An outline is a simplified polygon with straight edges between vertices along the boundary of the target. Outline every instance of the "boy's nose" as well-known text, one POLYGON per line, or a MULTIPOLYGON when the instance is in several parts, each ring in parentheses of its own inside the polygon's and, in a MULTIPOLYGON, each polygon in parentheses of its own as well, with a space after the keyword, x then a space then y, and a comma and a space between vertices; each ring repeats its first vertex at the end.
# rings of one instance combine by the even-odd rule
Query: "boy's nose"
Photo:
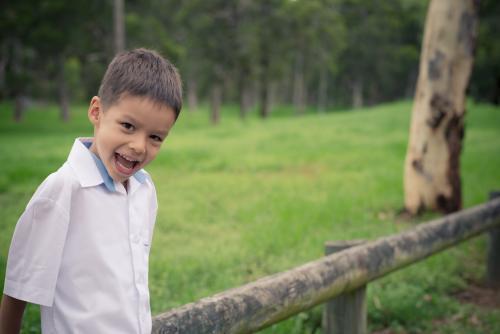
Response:
POLYGON ((141 136, 136 136, 130 143, 129 145, 130 147, 136 154, 141 155, 145 152, 146 148, 146 139, 141 136))

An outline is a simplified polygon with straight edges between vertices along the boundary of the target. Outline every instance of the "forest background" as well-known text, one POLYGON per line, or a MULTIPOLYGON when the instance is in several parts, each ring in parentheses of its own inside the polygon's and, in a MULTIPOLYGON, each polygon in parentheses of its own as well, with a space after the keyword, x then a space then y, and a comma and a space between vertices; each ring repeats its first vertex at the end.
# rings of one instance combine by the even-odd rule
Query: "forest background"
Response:
MULTIPOLYGON (((157 49, 177 65, 183 76, 188 110, 195 111, 203 101, 209 103, 213 122, 217 122, 220 116, 220 104, 230 103, 238 105, 243 118, 253 107, 263 117, 269 115, 274 105, 293 105, 296 113, 311 109, 322 111, 348 107, 370 106, 383 102, 413 97, 418 71, 418 65, 427 1, 413 0, 367 1, 355 0, 253 0, 126 1, 125 8, 115 5, 121 1, 99 1, 27 0, 3 3, 0 13, 0 99, 16 100, 16 119, 22 119, 22 110, 32 102, 59 101, 62 119, 68 119, 70 101, 81 102, 96 94, 102 74, 117 48, 147 47, 157 49), (126 32, 117 36, 113 17, 117 17, 126 32)), ((480 9, 480 23, 475 64, 468 95, 480 101, 500 103, 500 75, 499 4, 493 0, 483 0, 480 9)))

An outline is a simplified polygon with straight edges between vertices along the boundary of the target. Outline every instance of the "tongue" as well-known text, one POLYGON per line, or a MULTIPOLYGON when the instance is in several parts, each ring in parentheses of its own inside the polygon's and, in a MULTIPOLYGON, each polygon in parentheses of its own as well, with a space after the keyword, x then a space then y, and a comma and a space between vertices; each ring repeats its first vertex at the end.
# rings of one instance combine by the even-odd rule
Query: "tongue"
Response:
POLYGON ((121 155, 117 154, 116 156, 119 163, 125 167, 128 168, 133 168, 135 164, 135 162, 126 160, 121 155))

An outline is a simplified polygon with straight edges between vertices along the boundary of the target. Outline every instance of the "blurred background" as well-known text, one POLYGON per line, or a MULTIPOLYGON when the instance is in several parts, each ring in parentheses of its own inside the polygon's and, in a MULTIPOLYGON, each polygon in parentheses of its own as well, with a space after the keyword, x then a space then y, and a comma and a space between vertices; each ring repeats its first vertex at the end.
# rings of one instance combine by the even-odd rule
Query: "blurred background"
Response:
MULTIPOLYGON (((86 114, 90 98, 96 94, 107 64, 119 50, 143 47, 156 49, 178 66, 183 79, 185 106, 173 130, 154 162, 147 167, 155 182, 160 204, 151 253, 149 280, 153 315, 324 256, 325 240, 375 239, 411 228, 440 214, 429 212, 407 220, 400 215, 404 205, 403 170, 428 1, 424 0, 126 0, 22 0, 0 1, 0 249, 0 289, 3 285, 9 244, 15 224, 38 185, 64 162, 75 138, 93 135, 86 114)), ((500 333, 500 298, 497 292, 484 288, 486 238, 479 237, 369 284, 367 294, 369 332, 382 334, 433 333, 500 333)), ((486 201, 490 190, 500 190, 500 1, 481 0, 475 61, 467 92, 465 130, 460 165, 463 207, 470 207, 486 201)), ((261 331, 282 334, 321 333, 321 306, 261 331)), ((24 316, 23 333, 40 333, 39 308, 31 305, 24 316)))
MULTIPOLYGON (((412 98, 415 88, 427 1, 417 0, 396 0, 368 2, 359 0, 209 0, 186 0, 104 1, 24 0, 3 2, 0 14, 0 100, 16 100, 17 118, 21 118, 23 107, 38 101, 59 101, 62 111, 61 117, 67 119, 68 104, 86 101, 96 93, 105 67, 116 52, 125 48, 146 47, 156 49, 175 63, 182 73, 186 94, 186 104, 189 110, 196 111, 201 103, 210 103, 213 122, 218 122, 220 104, 237 104, 242 118, 253 109, 264 117, 270 114, 276 105, 291 105, 298 114, 310 109, 321 111, 350 107, 368 106, 399 99, 412 98)), ((482 0, 480 10, 480 27, 474 71, 468 95, 479 101, 500 104, 500 72, 499 9, 495 0, 482 0)))

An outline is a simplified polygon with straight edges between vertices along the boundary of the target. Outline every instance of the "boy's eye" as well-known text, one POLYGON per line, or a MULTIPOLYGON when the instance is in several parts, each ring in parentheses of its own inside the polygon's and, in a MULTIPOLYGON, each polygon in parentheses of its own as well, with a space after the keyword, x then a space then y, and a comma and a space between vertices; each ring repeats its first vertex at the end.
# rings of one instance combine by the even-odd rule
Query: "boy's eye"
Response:
POLYGON ((162 138, 156 135, 151 135, 150 138, 157 142, 162 142, 163 140, 162 138))
POLYGON ((135 127, 131 124, 127 122, 123 122, 122 121, 121 126, 124 128, 128 130, 133 130, 134 128, 135 127))

